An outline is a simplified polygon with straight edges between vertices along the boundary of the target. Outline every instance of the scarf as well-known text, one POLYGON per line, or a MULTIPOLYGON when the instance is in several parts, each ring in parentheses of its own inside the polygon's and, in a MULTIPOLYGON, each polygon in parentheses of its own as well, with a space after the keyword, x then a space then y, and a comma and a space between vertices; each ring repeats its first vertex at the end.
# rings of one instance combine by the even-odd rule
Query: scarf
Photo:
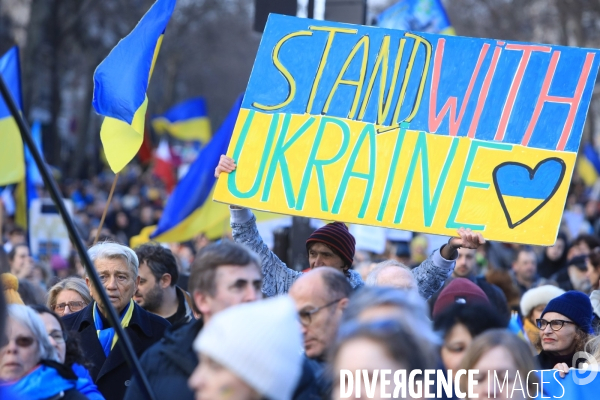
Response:
POLYGON ((35 367, 32 371, 16 382, 3 385, 0 385, 0 390, 4 396, 10 393, 9 398, 13 395, 15 399, 24 400, 38 400, 51 398, 68 390, 76 388, 78 381, 76 378, 72 380, 64 377, 52 366, 42 364, 35 367))
MULTIPOLYGON (((118 338, 113 327, 104 328, 101 316, 99 315, 99 311, 97 303, 94 303, 93 314, 93 318, 96 329, 97 330, 98 338, 107 358, 117 341, 118 338)), ((128 325, 132 316, 134 308, 133 299, 131 299, 127 307, 121 312, 120 319, 120 323, 124 330, 128 325)))

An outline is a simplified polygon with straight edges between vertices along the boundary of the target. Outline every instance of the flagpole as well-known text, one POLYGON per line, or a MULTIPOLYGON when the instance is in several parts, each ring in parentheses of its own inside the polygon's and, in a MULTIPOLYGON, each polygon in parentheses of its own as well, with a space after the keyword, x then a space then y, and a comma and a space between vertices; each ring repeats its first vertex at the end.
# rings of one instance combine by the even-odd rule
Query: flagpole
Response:
POLYGON ((141 388, 148 399, 155 400, 155 396, 145 375, 131 343, 130 339, 121 325, 117 314, 110 301, 104 288, 100 282, 99 278, 84 245, 66 208, 57 185, 50 173, 32 137, 28 127, 5 83, 4 79, 0 74, 0 93, 17 124, 23 139, 30 151, 39 170, 43 180, 64 222, 71 239, 76 248, 89 279, 100 297, 100 301, 104 304, 108 312, 106 316, 110 325, 114 328, 119 338, 117 342, 128 365, 134 374, 138 374, 141 381, 141 388))
POLYGON ((93 244, 94 245, 98 242, 100 235, 107 213, 109 207, 113 196, 118 179, 119 175, 118 171, 115 175, 109 194, 103 213, 98 227, 97 230, 93 244))

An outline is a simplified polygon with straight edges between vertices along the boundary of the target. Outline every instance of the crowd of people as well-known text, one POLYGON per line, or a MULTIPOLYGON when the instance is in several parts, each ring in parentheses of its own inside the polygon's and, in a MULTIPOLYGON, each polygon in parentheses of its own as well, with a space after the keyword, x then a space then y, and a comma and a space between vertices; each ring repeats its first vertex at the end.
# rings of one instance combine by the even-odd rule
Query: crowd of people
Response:
MULTIPOLYGON (((314 231, 305 241, 309 270, 296 272, 279 259, 260 237, 252 210, 230 206, 232 237, 210 242, 204 236, 190 243, 168 246, 149 242, 131 249, 128 235, 159 218, 160 206, 151 202, 152 184, 139 181, 120 195, 99 241, 94 243, 98 201, 88 186, 71 185, 66 192, 76 205, 79 227, 89 240, 88 253, 108 298, 129 338, 156 399, 312 400, 353 397, 385 398, 385 379, 376 380, 378 371, 403 371, 408 382, 396 397, 425 398, 424 387, 430 384, 423 371, 434 370, 456 385, 449 390, 436 380, 431 391, 439 398, 533 398, 539 395, 544 379, 536 370, 555 370, 561 379, 568 379, 572 368, 597 370, 600 359, 600 247, 597 203, 586 202, 587 232, 574 237, 565 224, 554 246, 542 248, 486 241, 482 234, 462 228, 443 245, 422 258, 406 253, 415 243, 388 242, 388 254, 366 256, 357 252, 355 239, 345 224, 334 221, 314 231), (459 370, 478 370, 477 383, 471 386, 467 375, 458 376, 459 370)), ((119 344, 119 336, 108 320, 109 309, 76 256, 66 260, 55 257, 33 261, 24 230, 9 226, 5 234, 2 285, 0 312, 0 398, 5 399, 147 399, 141 375, 128 364, 119 344)), ((234 161, 223 156, 214 174, 229 173, 235 169, 234 161)), ((568 201, 573 207, 585 196, 575 184, 568 201)), ((600 385, 600 377, 590 384, 600 385)))

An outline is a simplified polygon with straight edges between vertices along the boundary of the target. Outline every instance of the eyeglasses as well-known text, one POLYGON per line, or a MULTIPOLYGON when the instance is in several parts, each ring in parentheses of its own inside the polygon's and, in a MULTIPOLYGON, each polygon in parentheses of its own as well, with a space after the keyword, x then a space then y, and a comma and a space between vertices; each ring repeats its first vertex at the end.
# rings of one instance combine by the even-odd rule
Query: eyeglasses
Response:
POLYGON ((336 300, 335 300, 322 306, 309 311, 302 311, 298 312, 299 317, 300 321, 303 326, 307 326, 311 324, 312 320, 312 315, 316 314, 316 313, 325 308, 332 306, 332 305, 337 303, 342 300, 341 298, 336 300))
POLYGON ((548 321, 544 319, 537 319, 536 321, 537 327, 541 330, 543 330, 550 324, 551 329, 554 331, 558 331, 563 327, 565 323, 570 324, 575 324, 574 322, 563 320, 556 320, 548 321))
POLYGON ((65 338, 63 333, 62 331, 54 330, 47 335, 50 337, 57 343, 63 343, 65 342, 65 338))
POLYGON ((68 306, 71 311, 75 312, 79 311, 85 307, 85 303, 82 301, 70 301, 70 302, 55 304, 50 307, 52 307, 52 311, 54 311, 58 313, 64 313, 66 307, 68 306))

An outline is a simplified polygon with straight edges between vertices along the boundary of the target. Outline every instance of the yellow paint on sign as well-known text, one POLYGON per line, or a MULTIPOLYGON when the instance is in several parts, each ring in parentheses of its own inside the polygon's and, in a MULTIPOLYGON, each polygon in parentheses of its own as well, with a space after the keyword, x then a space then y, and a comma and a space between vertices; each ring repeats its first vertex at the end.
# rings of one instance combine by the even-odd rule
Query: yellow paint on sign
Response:
POLYGON ((235 173, 219 177, 213 200, 271 212, 447 235, 454 235, 458 227, 464 226, 481 231, 489 240, 546 245, 554 244, 576 157, 575 153, 544 150, 503 143, 432 134, 410 130, 406 125, 380 134, 374 124, 325 116, 281 114, 268 114, 241 108, 228 153, 238 163, 235 173), (498 188, 493 184, 500 168, 526 171, 532 182, 541 179, 556 179, 556 184, 550 195, 540 199, 528 194, 524 197, 513 195, 500 178, 498 188), (546 163, 553 163, 562 167, 562 176, 543 176, 543 168, 535 169, 546 163))

